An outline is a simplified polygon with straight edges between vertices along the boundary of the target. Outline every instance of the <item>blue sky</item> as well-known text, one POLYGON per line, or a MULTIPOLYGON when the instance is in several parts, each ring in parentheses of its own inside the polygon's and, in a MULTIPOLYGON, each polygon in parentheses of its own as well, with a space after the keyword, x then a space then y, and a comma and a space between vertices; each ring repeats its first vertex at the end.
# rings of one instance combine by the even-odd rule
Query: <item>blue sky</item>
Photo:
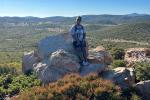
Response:
POLYGON ((59 16, 74 16, 90 14, 120 14, 139 13, 145 13, 150 14, 150 0, 0 0, 0 16, 35 16, 40 17, 59 16))

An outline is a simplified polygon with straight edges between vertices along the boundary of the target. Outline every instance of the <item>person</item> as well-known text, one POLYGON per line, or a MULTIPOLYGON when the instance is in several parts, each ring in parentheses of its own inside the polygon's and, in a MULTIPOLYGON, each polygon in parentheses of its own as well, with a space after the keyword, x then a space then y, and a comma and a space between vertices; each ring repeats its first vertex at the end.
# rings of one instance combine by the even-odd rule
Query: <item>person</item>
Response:
POLYGON ((85 66, 89 65, 87 57, 88 55, 87 45, 86 38, 86 32, 84 27, 81 23, 82 19, 79 15, 76 19, 76 21, 75 25, 72 26, 70 30, 70 33, 73 39, 73 46, 80 60, 80 63, 84 66, 85 66))

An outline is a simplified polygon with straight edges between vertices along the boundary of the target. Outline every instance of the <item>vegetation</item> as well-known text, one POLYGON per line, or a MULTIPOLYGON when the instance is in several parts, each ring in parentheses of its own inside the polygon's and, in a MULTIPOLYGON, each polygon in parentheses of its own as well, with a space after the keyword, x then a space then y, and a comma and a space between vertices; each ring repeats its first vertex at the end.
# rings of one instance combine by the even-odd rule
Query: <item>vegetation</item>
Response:
POLYGON ((77 100, 75 99, 84 100, 90 99, 99 100, 122 100, 127 98, 125 96, 124 99, 121 93, 121 89, 117 86, 116 86, 110 81, 105 80, 101 79, 96 75, 94 74, 84 77, 79 77, 81 76, 74 74, 70 74, 72 75, 68 75, 54 83, 50 83, 48 86, 42 87, 34 87, 31 89, 27 90, 23 92, 18 96, 13 98, 15 100, 31 100, 29 99, 36 100, 63 100, 70 99, 77 100))
POLYGON ((135 63, 134 67, 135 69, 136 75, 136 79, 139 81, 150 80, 150 62, 144 61, 140 62, 135 63))
POLYGON ((4 74, 0 76, 0 99, 4 99, 6 95, 10 96, 10 97, 17 94, 22 91, 32 87, 35 86, 39 86, 40 84, 40 80, 37 79, 35 75, 25 76, 27 75, 21 75, 17 76, 9 74, 4 74))
POLYGON ((113 68, 122 67, 126 67, 126 64, 124 60, 114 60, 112 64, 113 68))
POLYGON ((99 45, 100 44, 104 46, 104 47, 108 47, 108 49, 111 44, 114 48, 121 48, 125 49, 131 47, 149 47, 148 43, 150 43, 149 38, 150 27, 150 23, 149 22, 145 23, 147 22, 143 23, 126 24, 113 26, 109 26, 104 28, 100 28, 99 30, 95 30, 89 31, 88 35, 89 39, 88 37, 90 43, 89 44, 93 47, 95 47, 95 45, 99 45))
POLYGON ((113 48, 112 52, 111 52, 113 59, 118 60, 123 60, 124 58, 125 53, 124 49, 120 48, 113 48))

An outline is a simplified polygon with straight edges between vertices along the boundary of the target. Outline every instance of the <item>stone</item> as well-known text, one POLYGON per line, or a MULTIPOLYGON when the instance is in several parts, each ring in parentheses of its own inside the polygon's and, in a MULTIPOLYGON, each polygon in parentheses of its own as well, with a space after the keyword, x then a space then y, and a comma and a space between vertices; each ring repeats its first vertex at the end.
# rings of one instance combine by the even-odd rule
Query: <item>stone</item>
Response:
POLYGON ((46 59, 41 62, 38 63, 34 65, 34 70, 36 73, 38 77, 42 82, 43 84, 47 84, 48 83, 53 82, 63 77, 64 75, 72 73, 78 73, 79 71, 80 66, 78 62, 78 60, 76 56, 69 53, 61 49, 60 49, 56 51, 51 54, 48 60, 46 59))
POLYGON ((57 50, 57 51, 52 53, 49 59, 50 61, 50 65, 53 66, 57 67, 58 68, 72 72, 78 72, 80 67, 79 63, 77 62, 79 62, 78 58, 74 55, 69 53, 69 52, 64 51, 63 49, 61 49, 57 50))
POLYGON ((98 63, 107 64, 108 65, 112 63, 112 56, 106 51, 104 47, 100 46, 97 47, 91 50, 89 50, 89 54, 88 58, 91 64, 92 63, 98 63))
POLYGON ((142 81, 136 84, 135 86, 137 93, 141 95, 143 98, 143 100, 150 100, 150 80, 145 80, 147 81, 142 81))
POLYGON ((24 53, 24 55, 22 59, 22 63, 23 61, 22 66, 22 70, 24 73, 28 73, 33 70, 33 65, 39 61, 39 57, 37 57, 36 53, 34 51, 30 51, 32 52, 24 53))
POLYGON ((44 58, 42 59, 48 58, 49 55, 54 52, 58 50, 58 49, 62 49, 71 53, 71 52, 75 52, 74 51, 72 44, 72 40, 71 36, 67 33, 62 34, 54 35, 53 35, 45 38, 39 41, 37 47, 38 54, 39 54, 41 58, 44 58))
POLYGON ((146 61, 144 60, 150 61, 150 49, 148 48, 129 48, 125 51, 125 55, 124 59, 128 64, 127 65, 128 67, 132 67, 132 66, 135 62, 146 61))
POLYGON ((142 96, 143 100, 150 100, 150 80, 145 80, 147 81, 142 81, 137 83, 135 86, 137 93, 142 96))
POLYGON ((129 88, 131 86, 135 83, 135 74, 133 68, 117 67, 119 68, 117 68, 110 70, 104 71, 100 76, 105 79, 110 80, 111 80, 116 84, 120 86, 121 88, 126 89, 124 88, 129 88))
POLYGON ((91 73, 96 73, 98 74, 106 70, 107 66, 112 62, 112 58, 110 54, 104 49, 106 48, 100 47, 100 46, 94 49, 90 50, 89 57, 93 57, 93 59, 89 59, 90 64, 87 66, 81 66, 79 63, 79 59, 76 54, 72 45, 72 38, 66 33, 64 34, 59 34, 47 37, 43 39, 38 42, 37 50, 32 52, 30 52, 24 55, 23 60, 23 64, 22 69, 25 74, 29 71, 33 70, 37 75, 40 80, 41 80, 43 84, 47 84, 51 82, 53 82, 63 77, 67 74, 73 73, 77 73, 83 76, 87 75, 91 73))
POLYGON ((43 71, 42 69, 38 76, 39 79, 41 80, 43 85, 45 85, 51 82, 52 82, 56 81, 64 76, 67 72, 66 73, 63 69, 63 71, 60 69, 50 66, 44 65, 46 66, 42 66, 44 67, 43 71))
POLYGON ((94 73, 98 74, 106 70, 107 66, 104 64, 102 64, 98 63, 100 64, 97 63, 93 64, 95 63, 91 64, 93 63, 89 64, 88 66, 82 66, 80 69, 80 74, 81 76, 85 76, 89 74, 94 73))

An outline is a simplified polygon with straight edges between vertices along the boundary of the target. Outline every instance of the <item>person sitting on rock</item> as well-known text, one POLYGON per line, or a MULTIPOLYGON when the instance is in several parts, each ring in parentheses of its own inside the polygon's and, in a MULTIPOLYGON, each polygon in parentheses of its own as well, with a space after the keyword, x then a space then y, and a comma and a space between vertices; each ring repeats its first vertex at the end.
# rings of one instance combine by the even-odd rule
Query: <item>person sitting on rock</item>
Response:
POLYGON ((73 48, 74 46, 76 53, 77 51, 78 57, 79 55, 80 63, 84 66, 90 65, 89 64, 87 59, 88 53, 87 44, 85 38, 86 40, 86 32, 84 27, 81 23, 82 19, 80 16, 76 18, 76 22, 75 25, 73 25, 70 31, 70 33, 73 39, 73 48))

